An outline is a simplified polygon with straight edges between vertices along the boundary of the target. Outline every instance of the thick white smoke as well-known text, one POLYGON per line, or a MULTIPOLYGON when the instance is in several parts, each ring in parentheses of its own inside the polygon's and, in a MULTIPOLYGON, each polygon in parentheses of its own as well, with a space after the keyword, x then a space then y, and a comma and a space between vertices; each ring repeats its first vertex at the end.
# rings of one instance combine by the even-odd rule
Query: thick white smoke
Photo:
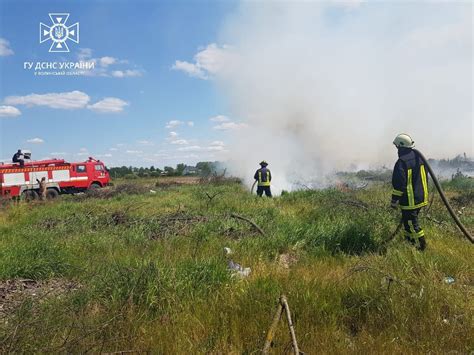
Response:
POLYGON ((222 32, 221 41, 228 44, 226 62, 216 74, 219 89, 227 95, 232 116, 249 124, 248 128, 237 132, 231 150, 231 164, 234 173, 250 181, 259 161, 264 159, 269 162, 277 189, 290 189, 292 182, 302 179, 323 182, 325 176, 337 169, 376 166, 394 161, 396 153, 391 143, 396 134, 402 132, 410 133, 421 150, 429 157, 447 157, 464 152, 471 156, 473 151, 472 91, 472 5, 468 3, 361 3, 357 6, 335 3, 287 2, 244 2, 227 22, 222 32))

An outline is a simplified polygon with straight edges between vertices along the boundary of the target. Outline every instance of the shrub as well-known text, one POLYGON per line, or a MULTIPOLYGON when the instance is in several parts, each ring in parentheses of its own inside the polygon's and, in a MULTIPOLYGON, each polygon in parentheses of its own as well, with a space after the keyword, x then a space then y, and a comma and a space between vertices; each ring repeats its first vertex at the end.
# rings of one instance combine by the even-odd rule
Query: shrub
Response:
POLYGON ((138 179, 138 176, 135 174, 126 174, 124 177, 124 179, 131 180, 138 179))

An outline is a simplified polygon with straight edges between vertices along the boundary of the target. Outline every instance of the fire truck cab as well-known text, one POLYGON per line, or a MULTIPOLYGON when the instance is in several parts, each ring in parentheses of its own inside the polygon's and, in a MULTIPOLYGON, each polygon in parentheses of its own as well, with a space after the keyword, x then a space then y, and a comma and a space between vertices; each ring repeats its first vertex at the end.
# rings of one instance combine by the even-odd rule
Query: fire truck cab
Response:
POLYGON ((110 177, 106 167, 103 162, 90 157, 87 161, 75 163, 70 163, 60 159, 56 159, 25 162, 23 166, 16 163, 10 164, 0 164, 0 196, 7 197, 19 197, 27 199, 34 199, 38 198, 39 186, 39 181, 45 178, 47 188, 46 193, 46 198, 54 198, 61 194, 82 192, 91 189, 99 188, 107 186, 110 182, 110 177))

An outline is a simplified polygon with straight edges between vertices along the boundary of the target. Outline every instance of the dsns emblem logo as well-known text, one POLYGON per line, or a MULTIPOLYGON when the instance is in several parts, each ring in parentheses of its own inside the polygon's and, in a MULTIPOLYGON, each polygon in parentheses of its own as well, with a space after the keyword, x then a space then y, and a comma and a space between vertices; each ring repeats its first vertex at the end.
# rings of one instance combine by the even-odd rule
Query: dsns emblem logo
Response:
POLYGON ((78 22, 70 26, 66 25, 69 15, 69 13, 49 13, 49 16, 52 22, 52 26, 49 26, 43 23, 40 23, 40 44, 51 39, 52 43, 49 52, 70 52, 66 42, 70 40, 76 43, 79 43, 79 24, 78 22))

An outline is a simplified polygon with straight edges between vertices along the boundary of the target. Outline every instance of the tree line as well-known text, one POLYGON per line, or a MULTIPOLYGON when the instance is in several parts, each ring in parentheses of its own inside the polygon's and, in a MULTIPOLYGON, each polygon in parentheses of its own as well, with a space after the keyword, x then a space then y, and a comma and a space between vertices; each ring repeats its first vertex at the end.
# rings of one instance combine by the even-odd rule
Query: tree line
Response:
POLYGON ((189 166, 183 163, 178 164, 174 167, 168 166, 163 167, 163 169, 154 166, 146 167, 135 167, 129 166, 113 167, 109 168, 109 173, 112 178, 127 178, 131 179, 141 177, 179 176, 184 176, 188 175, 193 176, 208 176, 221 170, 219 162, 199 162, 194 166, 189 166))

